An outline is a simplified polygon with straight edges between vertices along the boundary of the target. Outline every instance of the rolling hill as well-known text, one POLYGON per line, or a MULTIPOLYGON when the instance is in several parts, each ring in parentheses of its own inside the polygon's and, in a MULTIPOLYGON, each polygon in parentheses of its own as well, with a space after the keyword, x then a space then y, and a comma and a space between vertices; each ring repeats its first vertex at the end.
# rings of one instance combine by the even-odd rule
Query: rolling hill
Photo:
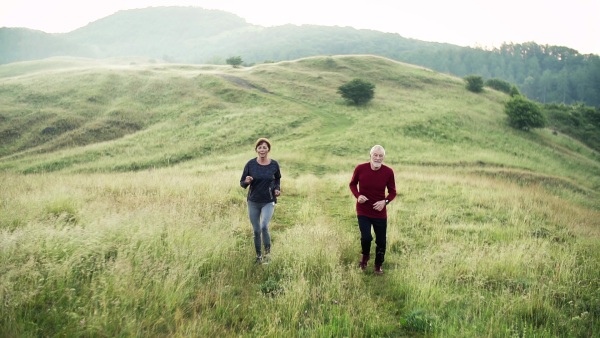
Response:
POLYGON ((21 28, 0 28, 0 64, 62 56, 95 58, 140 57, 161 62, 203 64, 225 64, 228 57, 240 56, 246 65, 291 60, 312 56, 370 54, 417 65, 461 77, 477 73, 486 79, 499 78, 515 84, 528 98, 544 103, 574 104, 581 102, 594 107, 600 107, 599 86, 600 58, 593 54, 586 55, 566 46, 537 45, 534 41, 520 44, 506 43, 493 50, 488 50, 408 39, 400 35, 369 30, 358 30, 351 27, 338 27, 307 25, 287 25, 272 27, 263 27, 249 24, 242 18, 227 12, 193 7, 152 7, 140 9, 121 11, 65 34, 53 34, 21 28))
POLYGON ((314 157, 302 160, 301 168, 322 163, 320 156, 355 157, 363 152, 351 145, 385 142, 401 155, 401 163, 416 165, 466 166, 500 168, 511 167, 563 179, 594 194, 599 189, 597 153, 563 136, 555 136, 548 131, 525 133, 507 127, 503 110, 505 95, 488 89, 481 96, 465 91, 463 80, 375 56, 349 56, 345 57, 320 57, 242 68, 219 66, 164 64, 135 59, 114 60, 60 59, 5 65, 0 68, 2 83, 0 90, 2 128, 1 167, 26 173, 56 171, 78 172, 150 169, 203 158, 214 152, 224 155, 236 154, 240 146, 262 135, 283 141, 286 149, 314 153, 314 157), (368 79, 377 85, 377 99, 367 107, 346 106, 336 92, 337 87, 355 77, 368 79), (319 142, 308 142, 314 137, 319 142))

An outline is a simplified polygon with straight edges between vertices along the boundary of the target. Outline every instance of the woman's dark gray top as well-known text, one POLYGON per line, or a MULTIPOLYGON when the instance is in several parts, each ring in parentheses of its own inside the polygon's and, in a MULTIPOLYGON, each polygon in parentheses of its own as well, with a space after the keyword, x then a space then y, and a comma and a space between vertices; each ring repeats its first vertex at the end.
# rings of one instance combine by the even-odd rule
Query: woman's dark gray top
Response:
POLYGON ((259 203, 277 202, 277 199, 274 193, 274 190, 280 190, 280 180, 281 176, 280 169, 278 162, 272 159, 268 165, 263 165, 259 164, 256 158, 255 158, 248 161, 244 167, 240 182, 241 187, 246 188, 250 186, 247 198, 248 201, 259 203), (246 184, 245 181, 246 176, 251 176, 253 180, 250 184, 246 184))

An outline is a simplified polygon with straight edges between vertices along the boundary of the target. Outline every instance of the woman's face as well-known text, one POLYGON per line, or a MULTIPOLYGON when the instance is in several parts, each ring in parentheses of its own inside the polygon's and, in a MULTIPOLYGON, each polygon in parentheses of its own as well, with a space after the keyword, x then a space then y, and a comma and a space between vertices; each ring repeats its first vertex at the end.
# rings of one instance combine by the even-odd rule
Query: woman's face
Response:
POLYGON ((260 158, 266 158, 269 152, 269 148, 267 144, 265 143, 261 143, 257 146, 256 151, 257 153, 260 158))

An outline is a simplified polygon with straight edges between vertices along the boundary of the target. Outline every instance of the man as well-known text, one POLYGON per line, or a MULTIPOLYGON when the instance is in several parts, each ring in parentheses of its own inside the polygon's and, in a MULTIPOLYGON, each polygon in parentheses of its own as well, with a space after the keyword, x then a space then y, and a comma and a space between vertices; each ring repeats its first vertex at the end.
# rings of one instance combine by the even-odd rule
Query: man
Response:
POLYGON ((371 226, 375 234, 375 241, 376 245, 374 271, 378 276, 383 274, 382 265, 384 261, 386 248, 387 214, 386 207, 396 196, 396 190, 394 173, 391 168, 383 164, 385 153, 384 148, 380 145, 374 145, 370 151, 370 161, 356 166, 351 180, 349 184, 350 190, 357 199, 356 208, 358 223, 361 234, 361 242, 362 256, 359 265, 362 270, 365 270, 370 257, 370 249, 373 238, 371 232, 371 226))

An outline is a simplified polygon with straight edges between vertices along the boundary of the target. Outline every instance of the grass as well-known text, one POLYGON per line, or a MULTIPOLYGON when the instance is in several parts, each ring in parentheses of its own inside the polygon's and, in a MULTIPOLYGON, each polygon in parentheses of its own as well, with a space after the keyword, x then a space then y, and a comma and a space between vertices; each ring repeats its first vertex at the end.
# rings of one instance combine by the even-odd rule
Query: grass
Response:
POLYGON ((512 337, 547 336, 588 337, 600 334, 599 164, 597 154, 577 142, 545 130, 524 133, 507 128, 502 112, 503 95, 489 90, 478 96, 465 90, 463 80, 383 59, 368 56, 315 58, 236 69, 221 67, 73 62, 66 71, 60 60, 32 64, 35 71, 24 71, 26 64, 0 66, 1 136, 16 129, 20 137, 3 142, 0 163, 0 307, 0 336, 122 336, 415 337, 512 337), (399 195, 389 206, 388 247, 383 278, 357 268, 360 247, 353 200, 347 185, 355 164, 367 160, 368 149, 377 142, 387 149, 386 162, 395 169, 399 195), (247 216, 244 191, 238 183, 243 163, 253 156, 252 145, 257 136, 269 136, 273 142, 272 156, 282 164, 282 194, 271 225, 273 248, 271 264, 255 266, 251 229, 247 216), (365 107, 346 106, 334 91, 343 81, 362 76, 375 81, 377 98, 365 107), (104 137, 89 130, 120 115, 112 112, 127 112, 121 121, 136 121, 137 129, 104 137), (13 89, 19 87, 42 99, 41 104, 16 99, 13 89), (47 76, 68 73, 71 82, 47 76), (77 134, 86 142, 69 143, 77 134), (50 126, 56 133, 41 133, 50 126))
POLYGON ((270 265, 256 267, 253 262, 251 231, 246 218, 243 191, 237 185, 237 170, 201 175, 186 171, 161 170, 118 174, 62 174, 3 177, 3 214, 10 210, 2 225, 3 293, 3 335, 140 335, 195 336, 203 335, 391 336, 420 334, 442 336, 550 335, 589 336, 598 331, 597 315, 599 270, 597 212, 559 201, 536 188, 525 188, 484 177, 465 178, 461 173, 417 173, 400 171, 398 177, 403 186, 401 199, 391 207, 386 275, 379 279, 370 271, 363 275, 356 267, 359 246, 351 199, 346 192, 346 173, 288 178, 272 224, 273 259, 270 265), (211 182, 225 182, 218 191, 211 182))

